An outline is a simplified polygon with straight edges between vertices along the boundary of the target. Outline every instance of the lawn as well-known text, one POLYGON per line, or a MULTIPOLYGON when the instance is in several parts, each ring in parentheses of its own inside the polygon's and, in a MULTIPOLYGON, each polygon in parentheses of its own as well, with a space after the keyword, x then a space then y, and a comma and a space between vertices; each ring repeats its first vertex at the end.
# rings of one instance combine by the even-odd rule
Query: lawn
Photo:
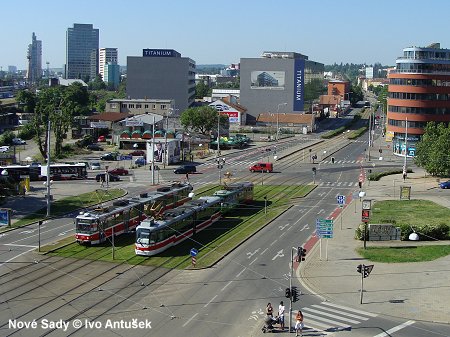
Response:
MULTIPOLYGON (((190 253, 191 248, 197 248, 199 252, 196 267, 200 268, 212 265, 272 220, 289 208, 293 198, 301 198, 308 194, 315 186, 309 185, 305 186, 269 185, 255 186, 253 204, 240 207, 227 214, 226 216, 195 236, 195 239, 191 238, 173 247, 154 257, 148 257, 136 256, 134 252, 134 234, 122 235, 115 239, 114 261, 112 257, 112 247, 111 242, 92 247, 82 246, 75 243, 70 244, 73 238, 63 240, 55 246, 42 248, 46 250, 54 249, 59 245, 68 244, 53 251, 49 254, 67 257, 92 259, 104 261, 110 261, 157 266, 162 266, 168 268, 187 268, 191 263, 190 253)), ((214 186, 207 186, 201 191, 196 191, 196 197, 210 193, 218 187, 214 186)))
POLYGON ((416 262, 431 261, 446 256, 450 254, 450 245, 426 245, 428 246, 406 247, 369 247, 365 250, 362 248, 358 248, 358 253, 366 259, 374 262, 393 263, 416 262))

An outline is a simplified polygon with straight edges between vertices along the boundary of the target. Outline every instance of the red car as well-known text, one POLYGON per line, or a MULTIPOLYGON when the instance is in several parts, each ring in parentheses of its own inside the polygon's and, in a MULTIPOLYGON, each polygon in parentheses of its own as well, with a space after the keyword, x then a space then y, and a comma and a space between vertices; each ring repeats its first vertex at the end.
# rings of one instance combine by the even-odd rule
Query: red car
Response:
POLYGON ((108 171, 110 174, 117 175, 121 176, 128 175, 129 171, 123 168, 116 168, 108 171))
POLYGON ((105 142, 106 141, 106 137, 103 135, 101 136, 99 136, 97 142, 105 142))
POLYGON ((133 152, 129 153, 129 155, 134 156, 145 156, 145 151, 141 150, 134 150, 133 152))

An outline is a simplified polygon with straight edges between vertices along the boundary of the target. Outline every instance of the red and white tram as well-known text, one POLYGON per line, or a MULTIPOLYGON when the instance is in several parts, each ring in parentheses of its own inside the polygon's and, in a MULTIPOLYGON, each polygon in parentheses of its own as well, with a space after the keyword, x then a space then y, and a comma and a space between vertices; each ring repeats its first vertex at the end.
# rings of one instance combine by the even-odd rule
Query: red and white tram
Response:
POLYGON ((166 210, 180 206, 191 199, 190 194, 193 188, 189 183, 176 183, 171 185, 158 188, 155 192, 143 193, 138 197, 117 200, 110 206, 103 208, 90 209, 81 213, 75 218, 76 234, 76 241, 85 244, 97 244, 102 242, 113 235, 115 236, 135 230, 139 223, 148 217, 157 216, 166 210))

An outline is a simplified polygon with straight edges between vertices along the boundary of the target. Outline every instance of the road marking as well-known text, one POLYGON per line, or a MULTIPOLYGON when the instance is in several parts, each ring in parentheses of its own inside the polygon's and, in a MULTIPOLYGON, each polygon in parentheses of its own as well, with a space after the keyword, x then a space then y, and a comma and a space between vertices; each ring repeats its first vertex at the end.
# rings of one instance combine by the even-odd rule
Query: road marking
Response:
POLYGON ((22 247, 33 248, 37 248, 38 246, 31 245, 27 245, 13 244, 9 243, 11 244, 2 244, 5 246, 9 246, 22 247))
POLYGON ((192 321, 198 314, 197 312, 196 314, 195 314, 187 321, 181 326, 184 327, 192 321))
POLYGON ((389 336, 393 333, 398 331, 406 327, 415 323, 415 321, 411 320, 410 320, 406 322, 390 329, 385 332, 379 334, 374 336, 375 337, 382 337, 389 336))
POLYGON ((36 248, 33 248, 28 250, 24 252, 21 253, 21 254, 14 256, 16 257, 11 258, 0 264, 0 267, 9 262, 25 254, 26 254, 35 249, 36 248))
POLYGON ((277 253, 272 259, 273 262, 276 258, 280 257, 284 257, 283 249, 281 249, 281 250, 277 252, 277 253))
POLYGON ((259 252, 260 248, 257 249, 253 252, 247 252, 246 255, 248 256, 248 260, 249 259, 258 252, 259 252))
POLYGON ((328 317, 340 320, 344 320, 353 324, 358 324, 361 322, 359 321, 353 320, 349 318, 344 317, 337 315, 336 315, 322 311, 309 308, 303 308, 303 311, 308 312, 319 314, 323 314, 327 316, 325 317, 328 317))
POLYGON ((225 290, 225 288, 229 286, 233 281, 229 281, 221 290, 221 291, 225 290))
POLYGON ((334 307, 352 312, 358 313, 364 315, 372 317, 377 317, 377 314, 372 313, 344 306, 328 302, 322 302, 321 304, 334 307))
POLYGON ((246 269, 245 267, 243 270, 236 275, 236 277, 240 277, 240 276, 246 269))
POLYGON ((278 239, 275 240, 269 245, 272 246, 276 243, 278 239))
MULTIPOLYGON (((337 321, 336 321, 319 316, 309 313, 307 316, 309 320, 309 318, 323 322, 334 325, 342 327, 349 327, 349 324, 344 323, 337 321)), ((305 311, 306 309, 302 310, 305 311)))
POLYGON ((205 308, 219 295, 215 295, 209 302, 204 305, 204 309, 205 308))
POLYGON ((299 230, 302 231, 306 229, 309 229, 309 224, 305 224, 302 229, 299 230))
POLYGON ((260 255, 263 255, 268 249, 267 247, 266 249, 262 251, 260 255))
POLYGON ((253 264, 257 259, 256 257, 252 262, 249 263, 249 266, 253 264))
POLYGON ((282 225, 278 226, 280 230, 284 230, 284 227, 285 229, 288 225, 289 227, 289 224, 285 224, 287 225, 282 225))
POLYGON ((338 310, 322 307, 324 306, 314 304, 314 305, 311 306, 314 307, 322 309, 327 311, 332 312, 343 315, 361 320, 368 320, 369 318, 361 316, 348 313, 341 311, 343 310, 338 310))

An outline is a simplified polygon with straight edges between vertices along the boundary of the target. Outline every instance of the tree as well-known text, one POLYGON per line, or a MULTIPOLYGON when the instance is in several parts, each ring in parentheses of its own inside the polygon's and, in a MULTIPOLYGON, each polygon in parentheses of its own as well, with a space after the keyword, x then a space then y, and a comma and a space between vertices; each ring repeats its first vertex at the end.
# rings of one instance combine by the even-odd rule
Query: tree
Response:
POLYGON ((450 155, 448 151, 450 148, 450 126, 441 123, 429 122, 426 126, 425 131, 420 140, 416 145, 415 161, 417 165, 423 167, 429 174, 436 176, 450 176, 450 155))
POLYGON ((26 113, 33 113, 35 109, 36 103, 36 96, 33 92, 26 90, 20 90, 17 95, 16 100, 18 102, 23 105, 23 111, 26 113))
POLYGON ((356 86, 352 85, 350 90, 352 94, 350 96, 350 100, 352 105, 354 105, 359 101, 363 101, 364 99, 364 94, 363 94, 361 86, 356 86))
POLYGON ((320 95, 324 94, 326 90, 324 83, 321 79, 312 79, 309 83, 305 84, 304 89, 304 100, 307 101, 313 101, 314 99, 318 99, 320 95))
POLYGON ((203 82, 205 81, 200 81, 196 86, 196 98, 201 99, 203 99, 203 97, 211 96, 211 88, 208 88, 210 87, 203 82))
MULTIPOLYGON (((195 107, 184 110, 180 117, 180 122, 187 132, 197 132, 204 135, 210 134, 209 133, 214 130, 217 130, 217 121, 219 112, 213 107, 209 106, 203 106, 199 107, 195 107)), ((220 115, 220 127, 225 129, 229 129, 229 120, 227 115, 220 115)))
POLYGON ((88 83, 88 88, 91 90, 99 90, 106 89, 107 85, 105 83, 102 79, 100 74, 97 74, 97 75, 94 80, 88 83))

